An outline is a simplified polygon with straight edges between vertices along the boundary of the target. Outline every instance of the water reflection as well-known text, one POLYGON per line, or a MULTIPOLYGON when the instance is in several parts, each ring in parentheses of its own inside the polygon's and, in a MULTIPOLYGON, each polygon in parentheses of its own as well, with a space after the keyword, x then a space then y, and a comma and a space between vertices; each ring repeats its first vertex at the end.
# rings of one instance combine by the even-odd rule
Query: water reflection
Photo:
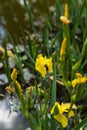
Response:
POLYGON ((11 97, 7 96, 6 98, 0 101, 0 130, 29 130, 28 125, 26 122, 26 120, 21 112, 16 112, 12 111, 10 114, 11 103, 9 102, 9 98, 11 97))
POLYGON ((20 27, 24 28, 28 28, 29 23, 29 19, 25 19, 25 11, 24 7, 21 6, 19 2, 20 1, 15 0, 11 0, 9 4, 9 0, 4 0, 2 1, 0 0, 0 26, 2 26, 8 30, 12 35, 17 35, 19 38, 20 34, 20 27))
MULTIPOLYGON (((2 26, 10 32, 12 36, 18 35, 16 36, 19 37, 20 37, 21 34, 20 27, 23 29, 25 29, 29 30, 29 19, 27 14, 26 13, 24 6, 23 0, 10 0, 12 1, 6 0, 0 0, 0 26, 2 26)), ((40 19, 41 21, 42 17, 41 16, 47 15, 49 11, 49 6, 52 6, 54 4, 54 0, 28 0, 30 4, 32 14, 33 14, 34 21, 38 19, 40 19)), ((2 32, 3 38, 4 36, 2 32)), ((1 29, 0 31, 1 33, 1 29)))

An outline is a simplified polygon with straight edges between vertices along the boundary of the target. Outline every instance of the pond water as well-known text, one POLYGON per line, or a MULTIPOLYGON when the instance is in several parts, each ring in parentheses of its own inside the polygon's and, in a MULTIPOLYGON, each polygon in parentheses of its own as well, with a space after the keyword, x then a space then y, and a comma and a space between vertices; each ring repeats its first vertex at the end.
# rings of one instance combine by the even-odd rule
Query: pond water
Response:
POLYGON ((13 105, 14 105, 12 101, 12 100, 8 94, 4 99, 0 101, 0 130, 30 130, 28 125, 27 121, 20 110, 18 113, 17 111, 13 111, 13 105))
MULTIPOLYGON (((14 38, 16 34, 17 37, 19 37, 21 36, 21 30, 20 28, 29 30, 30 28, 29 18, 26 12, 24 5, 23 0, 0 0, 0 40, 6 36, 6 30, 8 30, 8 33, 9 31, 14 38)), ((53 5, 54 4, 54 0, 28 0, 28 1, 30 4, 31 10, 33 17, 34 21, 41 20, 44 16, 48 15, 49 11, 49 7, 53 5)))

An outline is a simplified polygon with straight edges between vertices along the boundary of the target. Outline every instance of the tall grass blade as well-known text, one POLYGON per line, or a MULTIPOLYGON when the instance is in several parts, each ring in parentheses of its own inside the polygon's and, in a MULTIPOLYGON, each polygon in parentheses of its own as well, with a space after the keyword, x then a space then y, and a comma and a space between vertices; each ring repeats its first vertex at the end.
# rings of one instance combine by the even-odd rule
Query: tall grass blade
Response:
MULTIPOLYGON (((15 61, 14 61, 19 70, 22 75, 22 78, 24 82, 24 77, 23 73, 22 62, 20 56, 19 57, 16 49, 15 44, 15 43, 12 37, 8 31, 7 32, 8 36, 10 40, 13 45, 14 50, 15 54, 15 61)), ((18 44, 17 40, 16 41, 18 44)))
POLYGON ((54 67, 53 80, 52 88, 51 101, 51 106, 53 106, 54 102, 55 104, 56 98, 56 63, 54 63, 54 67))
POLYGON ((33 20, 30 8, 30 6, 29 2, 26 1, 26 0, 22 0, 24 1, 25 8, 27 12, 30 19, 31 25, 32 27, 32 31, 35 32, 34 23, 33 25, 33 20))
POLYGON ((8 54, 7 54, 6 41, 4 39, 4 43, 5 55, 5 69, 9 82, 11 81, 11 77, 10 76, 11 72, 9 62, 8 54))
POLYGON ((75 126, 72 130, 80 130, 80 128, 87 124, 87 117, 83 119, 79 124, 75 126))

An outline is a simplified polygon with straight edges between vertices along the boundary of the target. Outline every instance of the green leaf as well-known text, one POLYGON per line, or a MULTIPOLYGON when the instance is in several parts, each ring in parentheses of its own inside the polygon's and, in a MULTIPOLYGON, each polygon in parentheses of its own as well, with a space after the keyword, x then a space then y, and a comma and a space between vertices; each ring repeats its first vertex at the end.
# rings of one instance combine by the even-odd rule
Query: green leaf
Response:
POLYGON ((87 124, 87 117, 83 119, 79 124, 75 126, 72 130, 80 130, 80 128, 87 124))
POLYGON ((87 53, 87 38, 86 38, 83 45, 82 50, 82 57, 84 57, 87 53))
POLYGON ((51 130, 56 130, 56 122, 53 116, 54 115, 51 115, 51 118, 50 122, 51 126, 51 130))
POLYGON ((8 56, 7 51, 6 45, 6 41, 4 39, 4 43, 5 55, 5 69, 9 82, 11 81, 11 76, 10 78, 11 70, 10 69, 8 56))
POLYGON ((28 13, 30 20, 32 28, 32 31, 35 32, 34 23, 33 25, 33 20, 30 7, 29 1, 28 3, 27 0, 23 0, 26 11, 28 13))
POLYGON ((54 67, 53 80, 52 88, 51 101, 51 106, 53 106, 54 102, 55 104, 56 98, 56 64, 54 62, 54 67))
POLYGON ((72 70, 76 70, 80 67, 82 60, 82 56, 79 61, 78 61, 72 66, 72 70))
POLYGON ((48 130, 48 118, 47 113, 45 114, 44 125, 44 130, 46 130, 47 129, 48 130))

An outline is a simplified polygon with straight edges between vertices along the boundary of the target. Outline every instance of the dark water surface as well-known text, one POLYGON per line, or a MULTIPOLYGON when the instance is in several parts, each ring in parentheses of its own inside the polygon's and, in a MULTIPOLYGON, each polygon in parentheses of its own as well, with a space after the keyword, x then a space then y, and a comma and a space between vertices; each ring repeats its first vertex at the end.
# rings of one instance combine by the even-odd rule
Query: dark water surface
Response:
MULTIPOLYGON (((21 31, 20 28, 29 30, 30 28, 29 29, 30 24, 29 22, 29 18, 25 10, 25 9, 24 5, 23 0, 0 0, 0 40, 5 37, 6 33, 5 31, 6 29, 10 32, 13 37, 16 35, 18 37, 22 36, 21 35, 21 31)), ((40 20, 45 16, 47 15, 49 11, 49 7, 53 5, 54 4, 54 0, 28 0, 30 4, 32 14, 33 14, 34 21, 38 20, 38 19, 40 20)))

